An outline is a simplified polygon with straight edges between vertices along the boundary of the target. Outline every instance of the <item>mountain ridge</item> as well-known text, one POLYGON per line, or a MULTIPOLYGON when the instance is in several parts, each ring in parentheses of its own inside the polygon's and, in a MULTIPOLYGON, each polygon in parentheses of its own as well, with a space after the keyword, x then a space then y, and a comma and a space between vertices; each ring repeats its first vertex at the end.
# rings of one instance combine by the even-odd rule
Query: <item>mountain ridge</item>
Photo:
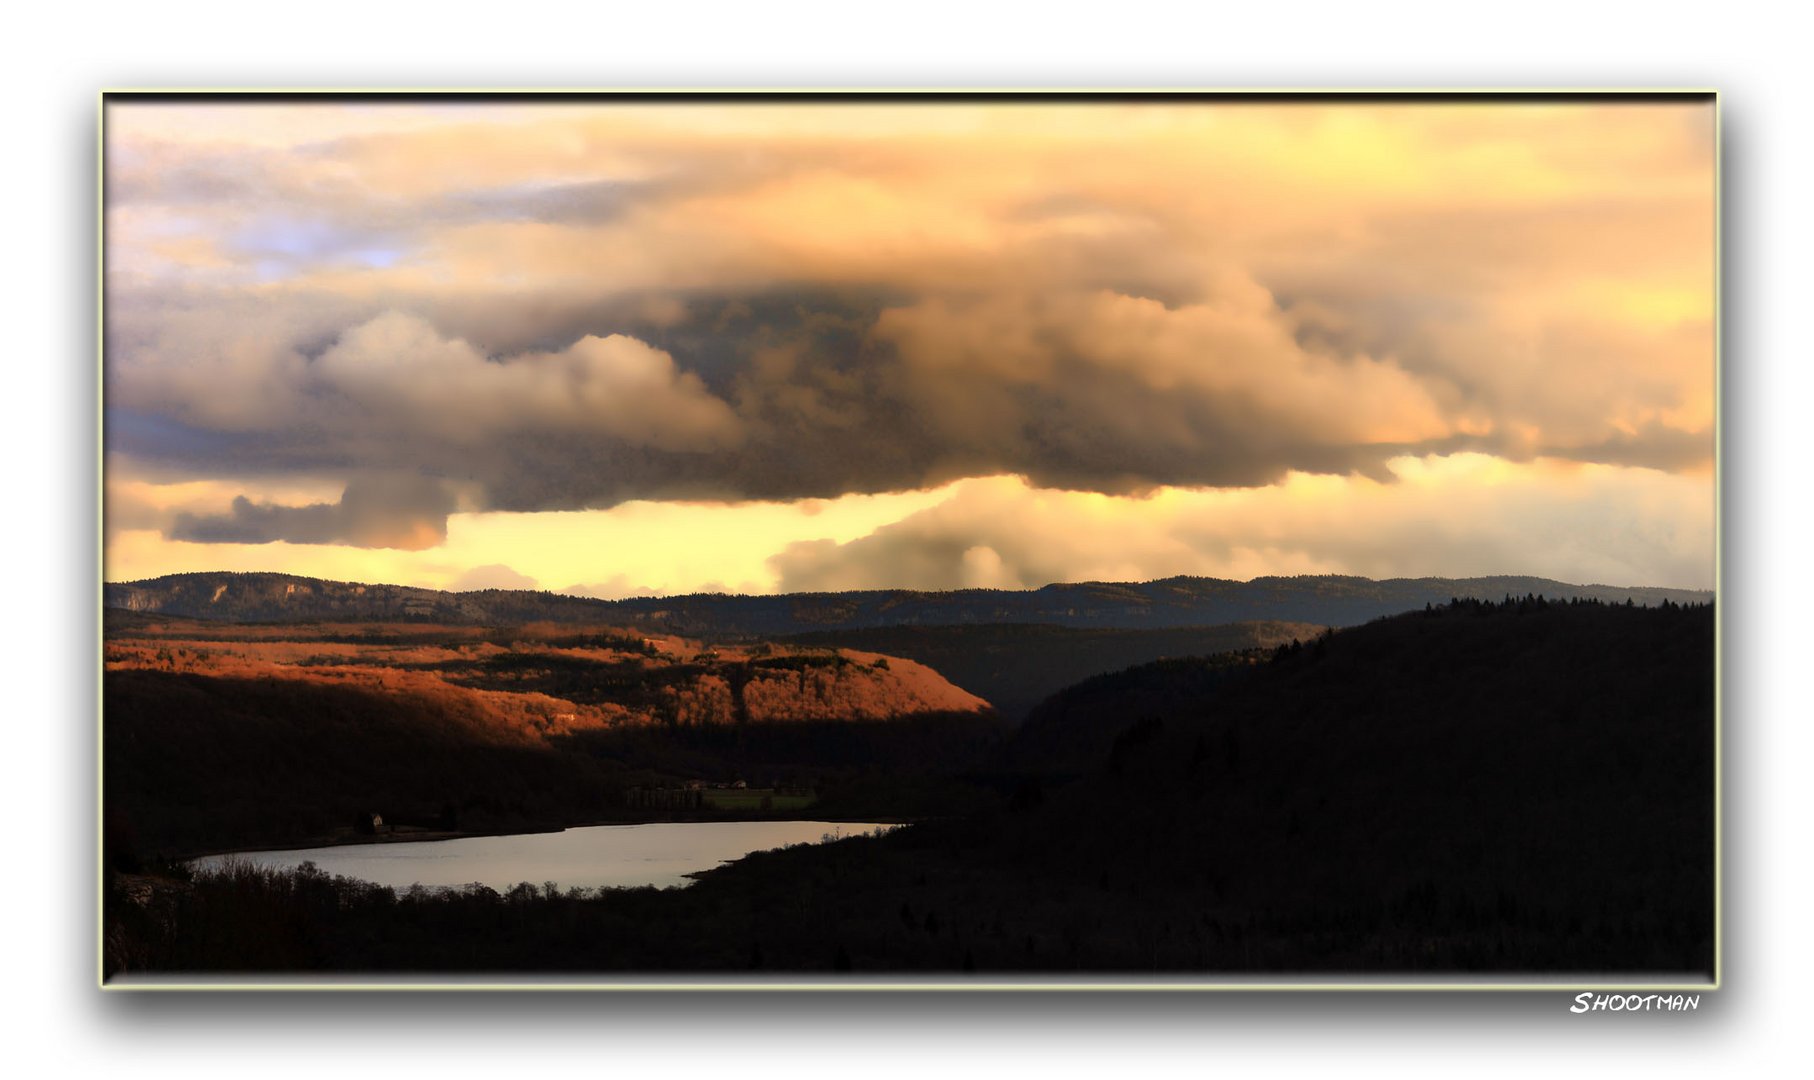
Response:
POLYGON ((1245 581, 1187 576, 1132 582, 1054 583, 1030 590, 969 589, 940 591, 898 589, 761 595, 703 593, 608 600, 541 591, 484 590, 453 592, 408 586, 335 581, 276 573, 198 572, 103 585, 104 607, 234 622, 291 622, 321 620, 414 620, 464 624, 547 622, 611 623, 707 638, 736 639, 843 629, 1019 622, 1097 628, 1176 628, 1258 620, 1289 621, 1343 627, 1453 599, 1493 600, 1526 595, 1644 605, 1707 602, 1712 591, 1642 586, 1577 585, 1533 576, 1503 575, 1458 579, 1432 577, 1375 579, 1344 575, 1266 576, 1245 581))

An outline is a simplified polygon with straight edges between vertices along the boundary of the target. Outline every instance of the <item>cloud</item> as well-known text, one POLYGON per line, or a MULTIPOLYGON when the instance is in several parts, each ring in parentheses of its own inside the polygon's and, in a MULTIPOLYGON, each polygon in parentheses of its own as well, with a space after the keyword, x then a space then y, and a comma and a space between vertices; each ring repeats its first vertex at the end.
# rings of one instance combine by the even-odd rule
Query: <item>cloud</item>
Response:
POLYGON ((475 567, 456 577, 448 587, 452 591, 507 590, 533 590, 539 587, 536 579, 520 573, 506 565, 495 563, 475 567))
POLYGON ((619 573, 602 582, 587 584, 575 584, 558 591, 568 595, 613 600, 631 597, 660 595, 660 593, 646 584, 633 581, 627 575, 619 573))
MULTIPOLYGON (((1404 456, 1486 451, 1517 461, 1562 458, 1705 476, 1713 453, 1713 110, 1700 105, 1127 104, 696 105, 264 110, 109 106, 107 391, 109 448, 134 460, 211 478, 401 475, 458 488, 469 509, 527 511, 608 507, 634 500, 783 500, 924 489, 966 478, 1019 474, 1038 486, 1118 495, 1181 487, 1265 488, 1302 473, 1387 479, 1404 456)), ((195 536, 350 535, 341 508, 250 502, 184 525, 195 536)), ((935 564, 990 580, 1034 572, 1013 546, 984 541, 937 554, 935 564)))
POLYGON ((559 351, 490 359, 463 340, 445 338, 422 319, 392 311, 353 328, 310 365, 303 379, 310 391, 361 412, 361 423, 392 425, 410 434, 425 434, 450 442, 481 441, 500 433, 525 431, 613 439, 631 445, 666 451, 713 450, 735 445, 742 437, 730 407, 710 395, 696 376, 677 371, 670 355, 632 338, 587 336, 559 351))
POLYGON ((901 587, 934 590, 976 587, 1035 588, 1052 582, 1148 580, 1183 574, 1242 579, 1269 574, 1344 573, 1380 578, 1528 573, 1581 583, 1712 586, 1712 504, 1700 479, 1655 471, 1544 460, 1516 466, 1484 454, 1395 459, 1393 483, 1296 474, 1280 485, 1245 490, 1197 491, 1166 489, 1145 498, 1044 490, 1010 476, 959 483, 945 501, 847 542, 797 541, 769 559, 780 592, 901 587))
POLYGON ((898 385, 915 418, 946 453, 971 453, 987 468, 1023 473, 1042 485, 1111 492, 1168 484, 1235 486, 1271 483, 1291 469, 1344 472, 1372 469, 1409 447, 1448 438, 1459 430, 1433 392, 1388 359, 1310 351, 1294 340, 1290 320, 1263 288, 1231 274, 1217 281, 1208 300, 1179 307, 1108 291, 1038 296, 997 296, 975 303, 928 302, 884 312, 874 333, 902 353, 898 385))
POLYGON ((682 371, 671 354, 630 335, 587 336, 562 348, 494 358, 418 316, 389 311, 364 320, 326 343, 208 335, 220 351, 197 365, 151 361, 117 380, 111 398, 135 455, 165 455, 218 469, 223 456, 249 469, 330 472, 344 464, 469 478, 481 508, 528 510, 607 506, 637 498, 789 499, 919 489, 962 477, 1014 471, 1050 486, 1125 493, 1161 485, 1248 485, 1274 482, 1290 470, 1378 473, 1389 456, 1444 446, 1475 423, 1443 384, 1424 384, 1392 360, 1305 346, 1295 337, 1293 317, 1252 281, 1231 272, 1217 279, 1207 300, 1175 306, 1107 290, 923 299, 901 304, 827 294, 812 308, 721 298, 693 302, 666 330, 647 324, 644 331, 685 340, 714 336, 731 343, 698 347, 705 373, 682 371))
POLYGON ((234 499, 228 514, 212 515, 178 512, 166 534, 172 540, 219 544, 259 544, 281 541, 297 544, 342 544, 359 547, 420 550, 439 545, 446 537, 448 516, 455 508, 455 500, 443 487, 410 477, 372 477, 349 482, 339 502, 294 506, 255 502, 242 495, 234 499))
POLYGON ((524 184, 455 195, 437 205, 431 204, 426 213, 440 222, 500 220, 595 226, 611 222, 629 211, 641 200, 659 193, 652 185, 611 180, 593 180, 562 183, 524 184))

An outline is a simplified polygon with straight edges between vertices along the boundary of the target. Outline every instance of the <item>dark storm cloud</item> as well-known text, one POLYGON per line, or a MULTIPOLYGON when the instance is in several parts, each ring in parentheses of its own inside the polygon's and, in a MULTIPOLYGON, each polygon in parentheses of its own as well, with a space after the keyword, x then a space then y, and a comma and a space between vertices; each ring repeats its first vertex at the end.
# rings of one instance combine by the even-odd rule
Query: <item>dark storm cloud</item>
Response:
MULTIPOLYGON (((109 445, 208 474, 415 475, 458 483, 477 509, 576 509, 639 499, 788 499, 914 488, 1004 472, 1057 488, 1139 494, 1165 485, 1262 487, 1297 471, 1390 478, 1389 459, 1474 448, 1684 470, 1706 462, 1708 327, 1673 299, 1707 259, 1692 218, 1705 201, 1702 155, 1596 114, 1546 121, 1386 110, 1323 126, 1315 115, 1104 110, 953 123, 954 113, 750 111, 734 122, 685 110, 618 112, 574 109, 530 123, 398 118, 395 131, 319 132, 286 148, 119 137, 109 148, 110 246, 106 389, 112 416, 133 418, 109 445)), ((189 537, 353 536, 346 500, 301 508, 245 502, 226 515, 185 521, 189 537)))
MULTIPOLYGON (((1237 292, 1214 303, 1177 307, 1106 291, 1009 300, 931 299, 902 304, 865 296, 693 295, 679 320, 666 327, 619 308, 621 320, 666 350, 632 337, 586 338, 564 349, 509 357, 487 356, 423 318, 392 313, 373 316, 322 346, 307 319, 296 324, 304 339, 287 345, 268 335, 269 321, 224 332, 218 366, 190 358, 142 381, 124 379, 119 397, 149 411, 117 434, 141 455, 249 470, 403 469, 471 481, 483 508, 527 510, 599 507, 639 498, 786 499, 925 487, 968 476, 1015 472, 1048 487, 1137 494, 1162 485, 1254 486, 1276 482, 1292 470, 1384 477, 1393 456, 1489 446, 1492 441, 1457 432, 1442 418, 1441 384, 1417 380, 1395 365, 1303 346, 1263 295, 1237 292), (220 447, 236 443, 232 461, 221 461, 220 447)), ((1644 464, 1652 450, 1668 449, 1671 464, 1692 456, 1693 438, 1611 443, 1593 459, 1644 464)))
POLYGON ((445 539, 448 515, 455 509, 455 499, 440 485, 410 477, 363 478, 348 484, 339 502, 292 506, 256 503, 241 495, 234 500, 229 513, 221 515, 178 514, 167 533, 170 539, 201 543, 261 544, 279 541, 301 544, 340 544, 361 547, 419 550, 437 545, 445 539))
POLYGON ((1570 446, 1550 446, 1543 448, 1542 455, 1589 463, 1640 467, 1673 471, 1681 471, 1711 465, 1712 430, 1687 432, 1654 422, 1633 433, 1621 433, 1590 444, 1570 446))

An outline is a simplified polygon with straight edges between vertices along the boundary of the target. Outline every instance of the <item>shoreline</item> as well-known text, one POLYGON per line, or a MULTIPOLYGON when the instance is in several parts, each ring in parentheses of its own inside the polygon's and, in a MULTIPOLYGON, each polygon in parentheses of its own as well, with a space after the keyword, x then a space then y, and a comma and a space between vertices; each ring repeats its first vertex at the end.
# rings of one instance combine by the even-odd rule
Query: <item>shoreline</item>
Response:
POLYGON ((419 833, 394 833, 325 838, 282 843, 269 846, 214 849, 177 855, 173 861, 186 864, 200 860, 237 855, 258 855, 326 848, 370 846, 403 843, 427 843, 488 837, 543 835, 585 828, 663 824, 700 824, 786 822, 854 823, 897 826, 915 824, 929 819, 881 815, 785 816, 738 816, 653 817, 639 820, 620 820, 584 821, 561 825, 503 830, 460 831, 424 830, 419 833))

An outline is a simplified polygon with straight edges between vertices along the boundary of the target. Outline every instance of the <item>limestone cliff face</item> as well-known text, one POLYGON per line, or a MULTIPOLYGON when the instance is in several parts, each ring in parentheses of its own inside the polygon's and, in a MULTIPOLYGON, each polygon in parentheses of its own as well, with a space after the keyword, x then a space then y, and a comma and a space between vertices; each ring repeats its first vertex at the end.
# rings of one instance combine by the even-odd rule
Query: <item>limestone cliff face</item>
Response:
POLYGON ((210 678, 326 685, 383 696, 397 708, 420 708, 471 734, 493 741, 534 744, 586 731, 674 725, 690 727, 828 722, 878 723, 933 713, 982 713, 990 703, 953 685, 935 670, 910 660, 867 652, 767 645, 712 647, 684 638, 643 636, 620 628, 537 625, 507 628, 394 623, 301 623, 262 625, 208 622, 155 614, 117 612, 110 614, 104 657, 108 671, 143 670, 210 678))
POLYGON ((842 721, 877 722, 932 712, 976 712, 990 708, 986 701, 955 686, 927 666, 899 658, 841 650, 833 653, 789 654, 758 660, 735 657, 719 661, 712 669, 671 687, 665 703, 680 726, 842 721))
POLYGON ((736 706, 731 684, 724 676, 716 674, 703 674, 690 682, 674 687, 670 699, 676 722, 683 726, 706 726, 736 723, 736 706))
POLYGON ((743 688, 749 723, 839 720, 879 721, 916 713, 978 711, 990 707, 986 701, 955 686, 927 666, 908 660, 840 649, 837 656, 841 663, 790 670, 761 671, 743 688))

